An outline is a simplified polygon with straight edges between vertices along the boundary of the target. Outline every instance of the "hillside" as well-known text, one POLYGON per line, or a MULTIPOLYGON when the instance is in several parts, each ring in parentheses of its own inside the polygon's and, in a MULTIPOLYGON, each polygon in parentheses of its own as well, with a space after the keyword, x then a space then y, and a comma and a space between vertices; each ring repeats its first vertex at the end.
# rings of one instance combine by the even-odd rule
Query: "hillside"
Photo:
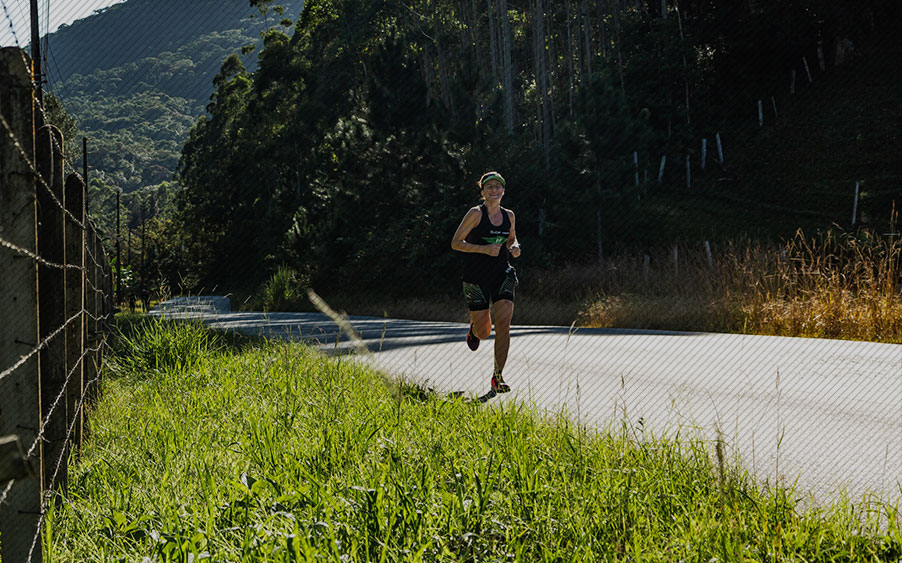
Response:
MULTIPOLYGON (((49 38, 48 87, 76 119, 80 134, 89 138, 89 162, 106 184, 129 192, 173 179, 181 147, 192 124, 201 115, 213 89, 212 79, 227 56, 250 44, 260 45, 259 32, 279 22, 271 11, 265 18, 244 0, 207 0, 195 2, 181 2, 174 0, 128 0, 61 28, 49 38)), ((248 69, 256 66, 256 53, 241 56, 248 69)), ((291 17, 297 14, 301 2, 292 2, 291 17)))

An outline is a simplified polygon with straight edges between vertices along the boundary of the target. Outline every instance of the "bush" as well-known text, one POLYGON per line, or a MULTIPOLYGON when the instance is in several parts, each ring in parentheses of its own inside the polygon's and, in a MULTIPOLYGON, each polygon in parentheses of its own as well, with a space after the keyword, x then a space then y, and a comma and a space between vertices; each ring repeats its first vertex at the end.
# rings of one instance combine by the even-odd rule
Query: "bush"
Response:
POLYGON ((263 292, 263 305, 265 311, 288 311, 297 309, 300 301, 306 299, 306 290, 309 285, 309 279, 290 268, 281 266, 264 285, 263 292))

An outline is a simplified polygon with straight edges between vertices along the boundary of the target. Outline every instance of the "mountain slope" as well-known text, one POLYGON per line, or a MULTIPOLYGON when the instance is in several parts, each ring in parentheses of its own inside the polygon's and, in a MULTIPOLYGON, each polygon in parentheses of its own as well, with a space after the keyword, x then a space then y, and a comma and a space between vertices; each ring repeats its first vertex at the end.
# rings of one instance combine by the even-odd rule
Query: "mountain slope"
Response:
MULTIPOLYGON (((260 43, 259 32, 277 22, 271 13, 265 18, 250 7, 247 0, 204 0, 193 2, 173 0, 127 0, 60 29, 49 37, 48 77, 49 87, 76 119, 81 133, 89 138, 89 162, 107 184, 127 192, 172 179, 182 145, 192 124, 201 115, 213 89, 211 81, 225 57, 247 45, 260 43)), ((242 56, 246 66, 253 68, 257 62, 254 53, 242 56)), ((300 8, 300 2, 295 1, 287 16, 295 16, 300 8)))

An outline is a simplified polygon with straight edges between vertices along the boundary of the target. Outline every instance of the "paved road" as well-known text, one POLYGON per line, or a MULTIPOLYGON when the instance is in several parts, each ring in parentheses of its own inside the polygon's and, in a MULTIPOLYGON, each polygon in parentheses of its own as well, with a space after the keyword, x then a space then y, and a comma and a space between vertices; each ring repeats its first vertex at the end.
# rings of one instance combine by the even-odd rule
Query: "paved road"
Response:
MULTIPOLYGON (((484 341, 478 351, 470 352, 464 341, 467 325, 460 323, 428 322, 351 316, 351 324, 374 353, 370 359, 377 367, 444 392, 462 391, 468 396, 489 398, 489 404, 525 400, 558 413, 562 407, 588 425, 601 428, 627 420, 639 435, 689 435, 711 441, 721 434, 733 455, 762 482, 798 483, 799 491, 812 493, 818 501, 829 502, 844 490, 855 502, 868 491, 891 503, 902 499, 902 345, 761 336, 608 329, 578 329, 571 334, 566 327, 524 326, 513 328, 511 354, 504 374, 514 391, 504 396, 488 396, 493 340, 484 341)), ((205 316, 210 325, 278 338, 301 338, 319 342, 326 351, 346 351, 351 345, 338 337, 337 327, 323 315, 310 313, 234 313, 205 316)))

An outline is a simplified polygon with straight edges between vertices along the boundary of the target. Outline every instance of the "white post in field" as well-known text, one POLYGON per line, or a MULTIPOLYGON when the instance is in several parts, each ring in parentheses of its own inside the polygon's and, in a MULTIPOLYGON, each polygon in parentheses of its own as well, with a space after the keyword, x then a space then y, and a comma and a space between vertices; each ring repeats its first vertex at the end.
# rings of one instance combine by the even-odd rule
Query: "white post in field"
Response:
POLYGON ((657 180, 659 184, 662 183, 664 170, 665 169, 666 159, 666 155, 662 155, 661 161, 659 169, 658 180, 657 180))
POLYGON ((685 160, 686 170, 686 184, 687 188, 691 188, 691 168, 690 157, 687 153, 685 160))
POLYGON ((808 79, 810 85, 812 83, 812 79, 808 65, 806 57, 802 57, 803 63, 804 68, 808 79))
POLYGON ((634 176, 635 186, 638 187, 639 185, 639 179, 638 160, 638 156, 636 151, 634 151, 633 156, 634 172, 634 176))
POLYGON ((722 165, 724 164, 724 160, 721 139, 719 131, 716 135, 716 143, 718 154, 719 163, 722 165))

